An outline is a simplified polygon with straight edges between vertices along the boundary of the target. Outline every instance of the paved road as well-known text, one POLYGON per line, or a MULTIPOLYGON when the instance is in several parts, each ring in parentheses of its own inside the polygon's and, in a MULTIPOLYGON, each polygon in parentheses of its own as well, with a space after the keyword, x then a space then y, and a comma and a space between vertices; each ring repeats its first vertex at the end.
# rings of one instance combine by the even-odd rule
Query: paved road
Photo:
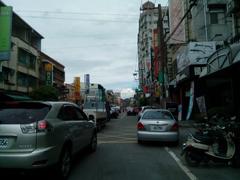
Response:
POLYGON ((99 144, 97 152, 80 159, 76 162, 69 179, 72 180, 77 180, 80 178, 86 180, 147 180, 174 179, 172 180, 181 179, 189 179, 176 162, 166 150, 164 145, 154 144, 138 145, 136 139, 136 117, 133 116, 129 117, 124 117, 111 120, 107 125, 105 129, 98 134, 99 140, 99 144))

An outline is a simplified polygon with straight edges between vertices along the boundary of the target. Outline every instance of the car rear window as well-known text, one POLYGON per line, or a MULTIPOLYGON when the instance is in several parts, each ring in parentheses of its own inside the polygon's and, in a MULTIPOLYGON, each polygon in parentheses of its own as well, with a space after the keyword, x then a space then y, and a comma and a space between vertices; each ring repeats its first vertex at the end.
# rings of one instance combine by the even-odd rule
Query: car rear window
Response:
POLYGON ((174 120, 174 119, 171 113, 167 111, 146 111, 143 115, 142 119, 159 119, 170 120, 174 120))
POLYGON ((41 120, 43 120, 49 111, 50 110, 50 106, 42 103, 30 103, 16 102, 13 102, 9 103, 1 103, 0 106, 0 124, 27 124, 35 122, 41 120))

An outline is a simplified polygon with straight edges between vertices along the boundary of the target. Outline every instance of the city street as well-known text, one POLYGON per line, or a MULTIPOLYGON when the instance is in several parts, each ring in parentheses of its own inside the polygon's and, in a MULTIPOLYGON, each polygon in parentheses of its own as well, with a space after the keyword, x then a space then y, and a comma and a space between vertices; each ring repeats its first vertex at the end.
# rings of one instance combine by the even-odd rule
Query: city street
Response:
MULTIPOLYGON (((170 144, 163 144, 149 143, 142 145, 138 145, 136 139, 136 116, 127 116, 123 115, 117 119, 112 119, 107 125, 98 135, 99 144, 97 152, 95 153, 81 158, 76 161, 69 179, 72 180, 82 179, 89 180, 105 180, 118 179, 133 180, 146 179, 150 180, 163 179, 201 179, 203 180, 210 179, 228 180, 239 179, 240 175, 240 170, 220 164, 201 165, 200 167, 192 168, 188 167, 180 155, 181 149, 181 144, 177 147, 175 147, 170 144)), ((182 142, 188 132, 194 130, 190 128, 180 127, 181 138, 180 142, 182 142)))
POLYGON ((176 162, 166 150, 164 145, 156 144, 147 144, 141 145, 137 144, 136 135, 136 116, 129 116, 127 117, 123 115, 117 119, 112 119, 107 125, 98 135, 99 144, 97 152, 80 159, 76 162, 69 179, 72 180, 76 180, 80 178, 86 180, 140 180, 173 179, 188 179, 187 175, 181 170, 176 162))
MULTIPOLYGON (((112 119, 101 132, 98 133, 98 148, 96 152, 91 154, 86 152, 82 152, 75 158, 71 173, 68 180, 77 180, 81 179, 86 180, 146 180, 173 179, 191 179, 191 180, 195 179, 210 180, 214 179, 223 180, 230 180, 239 179, 240 175, 240 171, 229 166, 211 163, 207 165, 201 165, 195 168, 191 168, 186 165, 183 159, 180 155, 181 150, 180 145, 177 147, 167 143, 148 143, 141 145, 137 144, 136 137, 136 116, 127 116, 122 114, 118 119, 112 119)), ((55 177, 50 173, 36 173, 24 175, 17 175, 19 179, 30 179, 38 177, 37 179, 49 178, 54 179, 55 177)), ((188 131, 193 131, 193 129, 186 127, 180 127, 181 137, 180 142, 182 142, 188 131)), ((6 179, 17 178, 9 175, 4 177, 4 180, 6 179)))

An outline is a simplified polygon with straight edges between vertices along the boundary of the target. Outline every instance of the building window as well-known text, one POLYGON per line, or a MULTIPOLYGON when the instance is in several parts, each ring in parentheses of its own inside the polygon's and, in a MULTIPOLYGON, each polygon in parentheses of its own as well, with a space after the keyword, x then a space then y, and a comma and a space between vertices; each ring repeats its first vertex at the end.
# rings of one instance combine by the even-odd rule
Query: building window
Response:
POLYGON ((35 88, 37 84, 37 79, 35 77, 19 72, 17 74, 17 82, 18 86, 29 87, 35 88))
POLYGON ((29 68, 35 70, 36 62, 36 56, 30 55, 29 68))
POLYGON ((223 12, 211 12, 210 15, 210 23, 213 24, 225 24, 225 17, 223 12))
POLYGON ((22 73, 18 72, 17 75, 17 83, 20 87, 21 86, 27 87, 28 86, 27 75, 26 75, 22 73))
POLYGON ((35 56, 28 52, 20 48, 19 49, 18 60, 19 64, 23 65, 24 66, 33 70, 37 69, 36 68, 36 56, 35 56))

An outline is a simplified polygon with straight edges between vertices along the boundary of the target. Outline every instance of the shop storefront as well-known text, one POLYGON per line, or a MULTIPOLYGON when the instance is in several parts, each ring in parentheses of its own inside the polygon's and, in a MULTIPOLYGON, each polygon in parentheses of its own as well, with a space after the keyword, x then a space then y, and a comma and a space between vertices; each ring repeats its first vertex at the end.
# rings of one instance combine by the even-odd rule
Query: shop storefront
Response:
POLYGON ((221 49, 217 51, 208 59, 206 68, 201 73, 199 81, 200 85, 199 87, 200 91, 199 96, 205 97, 206 103, 206 107, 209 113, 215 110, 218 111, 218 110, 229 115, 234 114, 238 114, 240 111, 240 94, 239 96, 240 88, 240 44, 235 44, 228 47, 221 49))

